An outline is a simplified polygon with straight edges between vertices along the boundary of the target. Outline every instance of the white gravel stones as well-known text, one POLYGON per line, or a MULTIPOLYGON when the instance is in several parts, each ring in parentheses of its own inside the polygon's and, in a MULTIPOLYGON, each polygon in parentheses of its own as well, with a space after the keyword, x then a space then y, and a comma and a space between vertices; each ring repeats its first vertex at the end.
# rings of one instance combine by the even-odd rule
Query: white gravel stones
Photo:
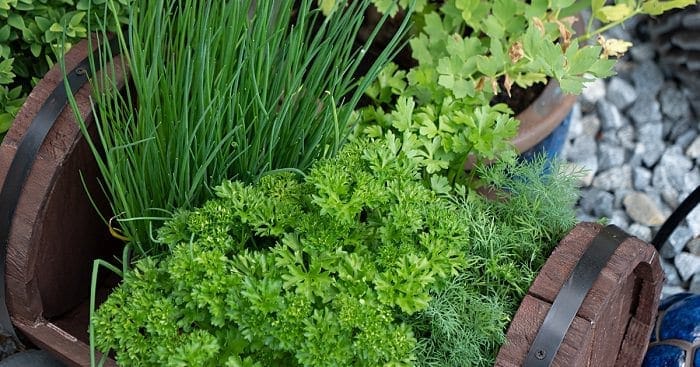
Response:
POLYGON ((680 293, 687 291, 684 287, 680 286, 673 286, 665 285, 662 287, 661 298, 665 298, 672 295, 680 293))
POLYGON ((679 226, 669 237, 666 243, 662 247, 660 251, 661 256, 665 258, 671 258, 675 257, 680 254, 686 245, 692 238, 692 233, 687 226, 679 226))
POLYGON ((690 113, 690 106, 682 91, 673 86, 665 85, 659 94, 659 100, 663 114, 673 120, 677 120, 688 117, 690 113))
POLYGON ((643 167, 639 166, 633 168, 633 188, 636 190, 641 191, 649 187, 651 181, 652 173, 647 169, 643 167))
MULTIPOLYGON (((686 150, 693 142, 698 136, 698 133, 694 130, 690 129, 683 133, 675 139, 675 145, 680 147, 681 149, 686 150)), ((685 156, 688 156, 687 152, 685 156)))
POLYGON ((675 266, 670 260, 662 259, 660 263, 663 270, 666 275, 665 285, 674 286, 680 286, 682 283, 680 276, 675 266))
POLYGON ((661 141, 653 141, 655 142, 643 143, 639 143, 635 146, 634 155, 634 161, 640 161, 647 167, 653 167, 658 161, 662 155, 665 148, 665 144, 661 141))
POLYGON ((690 212, 686 218, 686 220, 694 236, 700 236, 700 207, 696 207, 695 209, 690 212))
MULTIPOLYGON (((700 183, 700 97, 700 81, 696 92, 680 86, 679 81, 666 77, 657 64, 656 51, 650 43, 631 39, 635 45, 630 52, 631 56, 620 59, 615 68, 618 74, 604 82, 598 81, 589 84, 579 99, 580 108, 576 113, 565 151, 562 155, 576 167, 585 167, 592 170, 581 182, 582 190, 576 214, 580 220, 595 221, 603 217, 644 241, 650 242, 669 215, 700 183)), ((662 247, 663 266, 668 278, 662 292, 668 295, 692 289, 700 293, 700 207, 693 210, 662 247)), ((629 36, 636 37, 633 28, 629 28, 629 36)))
POLYGON ((636 137, 639 142, 646 144, 660 142, 662 142, 664 137, 663 130, 663 124, 659 121, 652 121, 654 122, 649 122, 638 125, 636 132, 636 137))
POLYGON ((598 217, 610 217, 613 212, 614 195, 612 193, 602 190, 593 189, 583 193, 583 194, 580 200, 579 205, 584 211, 598 217))
POLYGON ((595 114, 587 114, 589 115, 582 116, 580 120, 580 127, 581 125, 580 134, 583 135, 588 136, 592 138, 596 137, 600 130, 601 124, 600 118, 595 114))
POLYGON ((652 60, 656 55, 656 51, 654 46, 650 41, 645 43, 637 43, 629 50, 632 58, 636 61, 640 62, 645 61, 652 60))
POLYGON ((700 293, 700 275, 696 274, 693 278, 693 279, 689 287, 689 291, 695 293, 700 293))

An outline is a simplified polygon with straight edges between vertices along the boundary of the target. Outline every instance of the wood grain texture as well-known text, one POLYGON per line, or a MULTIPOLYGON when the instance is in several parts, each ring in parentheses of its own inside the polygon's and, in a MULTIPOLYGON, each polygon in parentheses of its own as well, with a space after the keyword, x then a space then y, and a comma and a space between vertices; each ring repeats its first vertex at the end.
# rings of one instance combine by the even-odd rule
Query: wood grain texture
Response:
MULTIPOLYGON (((84 365, 87 336, 86 331, 74 336, 60 330, 53 322, 72 312, 89 297, 89 286, 93 260, 97 258, 111 258, 120 245, 109 237, 107 228, 90 202, 86 187, 106 215, 110 216, 107 203, 98 182, 99 174, 95 160, 75 118, 73 110, 68 106, 61 113, 50 130, 38 153, 21 192, 8 241, 6 269, 7 304, 13 321, 29 339, 49 350, 73 365, 84 365)), ((0 146, 0 183, 4 180, 24 134, 44 102, 63 79, 61 67, 57 64, 47 73, 30 94, 0 146)), ((78 109, 90 127, 93 123, 89 82, 76 93, 78 109)), ((73 47, 65 57, 66 70, 71 70, 87 56, 88 41, 82 41, 73 47)), ((120 67, 120 59, 115 59, 119 87, 123 86, 125 77, 120 67)), ((83 318, 79 328, 87 331, 87 319, 83 318)))
MULTIPOLYGON (((663 277, 658 256, 653 247, 634 237, 630 237, 621 243, 589 291, 553 362, 553 366, 635 366, 640 364, 646 349, 657 310, 663 277)), ((593 223, 581 223, 570 232, 553 252, 534 282, 509 327, 506 342, 499 351, 496 366, 521 366, 551 304, 581 256, 602 227, 593 223), (541 303, 539 307, 532 306, 533 302, 541 303)))

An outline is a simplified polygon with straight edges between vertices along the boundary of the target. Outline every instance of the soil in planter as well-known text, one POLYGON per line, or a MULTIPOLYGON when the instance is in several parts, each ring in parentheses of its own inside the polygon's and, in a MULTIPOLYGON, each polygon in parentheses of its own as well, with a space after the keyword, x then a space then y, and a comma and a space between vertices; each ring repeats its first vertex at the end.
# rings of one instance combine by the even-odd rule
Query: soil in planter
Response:
POLYGON ((496 95, 491 101, 492 104, 505 103, 512 109, 515 115, 516 115, 525 110, 540 95, 546 86, 544 83, 538 83, 528 88, 522 88, 516 85, 511 88, 510 96, 505 91, 503 79, 498 81, 502 92, 496 95))

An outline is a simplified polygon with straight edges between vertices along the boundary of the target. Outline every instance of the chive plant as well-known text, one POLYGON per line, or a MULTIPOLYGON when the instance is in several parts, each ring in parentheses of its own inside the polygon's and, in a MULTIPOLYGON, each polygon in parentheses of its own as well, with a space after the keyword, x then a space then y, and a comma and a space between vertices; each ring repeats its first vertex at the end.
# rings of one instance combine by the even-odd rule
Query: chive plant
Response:
MULTIPOLYGON (((333 155, 343 143, 350 129, 354 109, 363 93, 398 48, 407 23, 377 58, 370 60, 364 54, 385 18, 376 25, 369 41, 360 47, 353 45, 370 1, 352 1, 339 5, 325 17, 312 0, 150 0, 132 2, 127 28, 112 35, 100 34, 97 56, 92 59, 92 69, 100 65, 103 71, 93 82, 102 87, 93 95, 98 136, 93 139, 84 131, 96 157, 104 180, 103 184, 124 234, 142 256, 163 251, 150 235, 164 213, 199 205, 212 196, 211 187, 228 178, 252 182, 271 170, 306 170, 316 159, 333 155), (130 75, 129 85, 121 91, 115 91, 116 67, 110 63, 112 51, 106 46, 109 37, 115 37, 130 75), (371 65, 361 79, 353 75, 361 62, 371 65)), ((104 12, 103 22, 115 22, 117 13, 104 12)))

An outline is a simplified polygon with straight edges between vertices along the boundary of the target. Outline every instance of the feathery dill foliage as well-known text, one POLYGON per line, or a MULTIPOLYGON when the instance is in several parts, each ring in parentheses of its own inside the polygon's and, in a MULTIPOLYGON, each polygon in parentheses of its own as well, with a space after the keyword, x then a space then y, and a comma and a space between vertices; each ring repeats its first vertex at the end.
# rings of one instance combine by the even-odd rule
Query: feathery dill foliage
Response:
MULTIPOLYGON (((364 90, 395 51, 402 30, 378 58, 365 61, 364 52, 354 49, 353 43, 369 1, 353 1, 336 9, 327 17, 323 16, 311 0, 244 1, 240 0, 150 0, 133 3, 128 21, 129 28, 116 34, 131 78, 129 86, 120 94, 106 87, 95 95, 99 135, 92 143, 112 206, 126 235, 142 253, 149 253, 156 245, 150 237, 150 229, 158 226, 157 217, 176 208, 186 209, 200 204, 212 195, 211 187, 228 178, 252 182, 265 172, 277 169, 307 169, 314 160, 335 154, 346 138, 351 114, 364 90), (353 75, 360 62, 373 63, 362 80, 357 80, 353 75)), ((92 61, 109 70, 96 80, 98 85, 114 86, 114 67, 108 65, 107 35, 102 34, 99 58, 92 61)), ((110 22, 118 14, 105 12, 103 22, 110 22)))
POLYGON ((558 162, 549 162, 542 156, 532 162, 510 163, 501 161, 487 167, 478 167, 479 174, 488 186, 506 189, 497 193, 498 200, 487 201, 476 195, 455 198, 461 207, 462 224, 468 232, 468 246, 461 247, 470 254, 473 261, 469 268, 452 278, 444 288, 432 291, 429 306, 425 311, 410 319, 418 338, 416 366, 434 367, 493 366, 498 349, 505 340, 505 331, 528 289, 557 242, 574 226, 576 221, 573 206, 577 200, 576 179, 581 173, 567 170, 558 162))
POLYGON ((489 182, 519 193, 501 201, 490 201, 462 187, 438 193, 424 186, 420 168, 396 140, 356 141, 348 144, 333 158, 318 161, 303 179, 286 172, 265 175, 255 185, 226 181, 215 190, 218 197, 193 210, 180 211, 159 230, 159 239, 172 248, 167 257, 140 259, 93 318, 96 345, 103 351, 113 350, 120 365, 157 366, 166 365, 299 366, 492 366, 507 326, 539 268, 555 244, 573 224, 574 181, 555 167, 550 175, 542 177, 543 161, 526 165, 496 165, 482 171, 489 182), (561 218, 550 218, 553 209, 561 218))

